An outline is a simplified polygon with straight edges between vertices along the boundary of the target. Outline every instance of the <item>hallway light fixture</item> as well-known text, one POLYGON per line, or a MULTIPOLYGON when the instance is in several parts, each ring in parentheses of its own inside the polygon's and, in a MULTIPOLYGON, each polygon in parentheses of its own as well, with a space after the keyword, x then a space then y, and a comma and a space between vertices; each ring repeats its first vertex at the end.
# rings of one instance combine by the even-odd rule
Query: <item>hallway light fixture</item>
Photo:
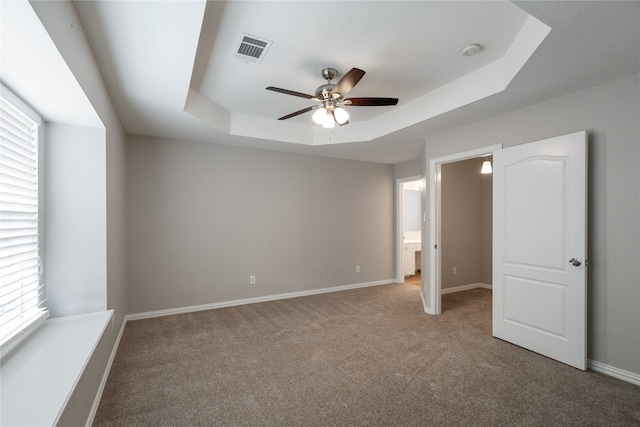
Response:
POLYGON ((490 161, 489 160, 485 160, 482 165, 481 172, 481 174, 491 174, 492 172, 492 166, 490 161))

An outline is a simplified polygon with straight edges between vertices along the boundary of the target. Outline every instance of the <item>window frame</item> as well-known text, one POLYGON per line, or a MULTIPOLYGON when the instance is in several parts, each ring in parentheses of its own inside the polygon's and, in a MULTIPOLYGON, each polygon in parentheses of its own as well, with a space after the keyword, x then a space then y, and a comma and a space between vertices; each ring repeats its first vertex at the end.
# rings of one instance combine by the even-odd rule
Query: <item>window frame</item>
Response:
MULTIPOLYGON (((20 321, 15 322, 18 326, 11 328, 5 328, 11 332, 0 331, 0 355, 4 356, 14 348, 49 317, 49 311, 44 305, 46 294, 42 254, 44 253, 43 234, 43 212, 44 208, 42 155, 43 131, 43 122, 39 114, 34 111, 31 107, 0 82, 0 97, 13 108, 30 120, 37 129, 32 154, 35 161, 36 175, 35 181, 36 201, 37 206, 35 220, 37 224, 35 236, 37 247, 37 257, 36 266, 38 275, 36 289, 30 288, 28 292, 37 293, 37 303, 26 307, 30 314, 20 321)), ((2 285, 0 281, 0 297, 2 285)), ((3 302, 0 301, 0 308, 3 302)), ((30 286, 34 286, 32 281, 30 286)))

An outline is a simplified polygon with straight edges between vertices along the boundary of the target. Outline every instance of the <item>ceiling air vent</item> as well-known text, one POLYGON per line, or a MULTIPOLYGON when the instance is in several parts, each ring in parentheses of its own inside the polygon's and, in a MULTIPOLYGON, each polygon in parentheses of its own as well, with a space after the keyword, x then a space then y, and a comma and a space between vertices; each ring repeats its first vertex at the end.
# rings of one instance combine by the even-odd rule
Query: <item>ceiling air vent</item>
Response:
POLYGON ((245 62, 260 64, 265 56, 267 51, 272 43, 271 41, 246 34, 242 34, 238 47, 236 51, 235 57, 245 62))

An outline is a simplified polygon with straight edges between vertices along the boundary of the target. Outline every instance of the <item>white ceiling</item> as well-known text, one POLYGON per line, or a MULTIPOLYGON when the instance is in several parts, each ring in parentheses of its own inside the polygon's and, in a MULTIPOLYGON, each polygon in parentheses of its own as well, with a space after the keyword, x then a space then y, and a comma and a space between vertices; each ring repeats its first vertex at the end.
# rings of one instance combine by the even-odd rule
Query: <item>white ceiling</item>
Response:
MULTIPOLYGON (((273 119, 310 105, 308 100, 287 97, 263 91, 265 87, 272 85, 312 94, 317 86, 326 83, 321 77, 320 69, 331 66, 345 74, 352 67, 361 68, 369 73, 348 96, 379 96, 400 98, 401 105, 502 57, 524 23, 527 14, 510 3, 407 2, 401 4, 390 2, 344 2, 337 5, 324 2, 232 2, 225 5, 212 46, 203 44, 197 55, 209 59, 200 63, 192 87, 229 111, 273 119), (274 41, 261 65, 249 64, 234 58, 238 39, 243 32, 274 41), (474 57, 463 57, 459 51, 471 42, 482 44, 485 48, 483 53, 474 57), (325 34, 318 18, 331 15, 325 34), (451 31, 453 25, 461 31, 451 31)), ((351 108, 352 122, 371 120, 393 107, 379 108, 351 108)), ((308 115, 291 119, 298 123, 310 125, 310 119, 308 115)))
POLYGON ((638 72, 640 67, 640 2, 490 1, 352 1, 254 1, 100 1, 74 2, 126 132, 131 133, 389 163, 395 163, 415 158, 428 136, 478 120, 638 72), (319 70, 331 66, 343 74, 355 66, 368 72, 348 96, 398 97, 400 101, 396 107, 349 107, 351 124, 328 131, 312 123, 310 112, 282 122, 276 118, 312 105, 312 101, 265 90, 270 85, 310 94, 323 82, 319 70), (274 42, 259 65, 242 62, 233 56, 242 32, 274 42), (463 57, 459 52, 468 43, 479 43, 484 49, 474 57, 463 57))

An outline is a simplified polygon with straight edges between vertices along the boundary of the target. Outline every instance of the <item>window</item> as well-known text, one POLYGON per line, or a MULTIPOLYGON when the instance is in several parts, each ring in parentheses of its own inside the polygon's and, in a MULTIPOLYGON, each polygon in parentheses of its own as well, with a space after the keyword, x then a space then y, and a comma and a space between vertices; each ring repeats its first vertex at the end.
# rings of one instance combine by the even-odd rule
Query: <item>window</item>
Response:
POLYGON ((0 98, 0 348, 5 350, 22 335, 47 317, 48 311, 43 307, 44 299, 44 285, 42 281, 42 265, 39 253, 38 198, 38 134, 40 118, 15 96, 3 86, 0 98))

